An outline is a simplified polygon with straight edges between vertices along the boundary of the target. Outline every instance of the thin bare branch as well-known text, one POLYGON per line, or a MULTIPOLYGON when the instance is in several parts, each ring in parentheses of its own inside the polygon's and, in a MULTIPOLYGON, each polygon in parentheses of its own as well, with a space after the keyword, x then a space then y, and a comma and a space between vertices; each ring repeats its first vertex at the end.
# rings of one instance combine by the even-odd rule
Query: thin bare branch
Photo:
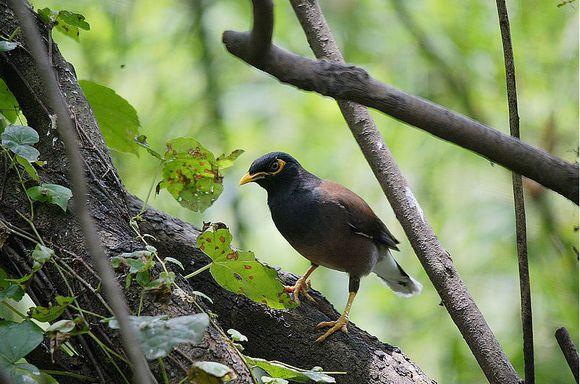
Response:
MULTIPOLYGON (((379 182, 414 249, 449 312, 490 382, 495 383, 519 383, 519 378, 455 269, 450 256, 442 247, 412 193, 366 108, 349 101, 339 100, 339 106, 353 134, 379 182)), ((317 2, 313 0, 290 0, 308 39, 309 44, 318 58, 333 61, 309 62, 308 68, 314 71, 322 65, 326 67, 346 68, 341 54, 317 2)), ((223 39, 231 52, 233 39, 246 47, 234 51, 241 54, 246 49, 252 50, 243 34, 226 32, 223 39)), ((282 73, 284 69, 276 66, 282 63, 274 61, 271 53, 274 48, 273 44, 269 51, 263 52, 267 68, 282 73)), ((291 57, 294 64, 305 64, 306 59, 284 52, 284 57, 291 57)), ((302 69, 302 74, 311 79, 316 79, 318 73, 302 69)), ((260 20, 254 20, 254 25, 260 24, 260 20)))
POLYGON ((137 383, 144 384, 151 383, 152 375, 128 320, 129 312, 108 260, 101 246, 100 241, 96 233, 93 219, 90 215, 87 206, 87 188, 84 168, 73 123, 66 103, 62 96, 54 71, 51 65, 42 39, 36 25, 32 11, 23 0, 8 0, 9 5, 19 20, 25 42, 38 67, 39 75, 45 86, 50 103, 50 108, 57 117, 57 129, 60 137, 64 143, 70 165, 70 181, 74 197, 73 201, 75 214, 82 230, 88 252, 92 258, 110 305, 121 327, 121 338, 131 361, 137 383))
MULTIPOLYGON (((330 96, 338 100, 348 100, 374 108, 400 120, 481 155, 486 158, 522 175, 532 179, 578 204, 578 167, 539 149, 460 114, 428 101, 379 82, 362 69, 345 63, 310 59, 293 54, 272 44, 257 63, 253 50, 251 33, 227 31, 223 35, 223 41, 229 52, 259 69, 272 75, 282 82, 290 84, 307 91, 315 91, 323 95, 330 96)), ((255 24, 261 28, 269 25, 269 21, 260 22, 256 20, 255 24)), ((255 1, 260 4, 264 1, 255 1)))
MULTIPOLYGON (((525 384, 535 384, 533 325, 530 282, 528 262, 526 219, 522 176, 512 171, 512 185, 514 198, 516 241, 520 287, 521 316, 523 335, 523 345, 525 380, 525 384)), ((510 134, 520 140, 520 135, 515 68, 509 18, 505 0, 496 0, 502 41, 506 76, 506 84, 509 114, 510 134)))
POLYGON ((578 351, 568 331, 565 327, 562 327, 557 329, 555 333, 555 337, 574 376, 576 383, 579 383, 579 370, 580 368, 578 351))

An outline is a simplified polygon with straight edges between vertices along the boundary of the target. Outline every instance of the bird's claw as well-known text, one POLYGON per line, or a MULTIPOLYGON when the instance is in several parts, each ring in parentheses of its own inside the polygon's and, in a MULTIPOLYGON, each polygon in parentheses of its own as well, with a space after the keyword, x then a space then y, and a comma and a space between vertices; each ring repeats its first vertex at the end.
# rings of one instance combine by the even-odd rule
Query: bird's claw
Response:
POLYGON ((300 300, 299 296, 301 292, 306 298, 312 301, 316 300, 308 293, 308 289, 310 286, 310 281, 306 282, 301 278, 296 281, 296 283, 292 286, 285 286, 285 292, 292 293, 294 301, 300 305, 300 300))
POLYGON ((317 338, 315 342, 318 343, 323 341, 331 335, 340 329, 344 333, 348 333, 348 327, 347 329, 348 319, 341 316, 338 320, 334 321, 327 321, 319 323, 316 327, 317 330, 326 327, 332 327, 327 330, 324 334, 317 338))

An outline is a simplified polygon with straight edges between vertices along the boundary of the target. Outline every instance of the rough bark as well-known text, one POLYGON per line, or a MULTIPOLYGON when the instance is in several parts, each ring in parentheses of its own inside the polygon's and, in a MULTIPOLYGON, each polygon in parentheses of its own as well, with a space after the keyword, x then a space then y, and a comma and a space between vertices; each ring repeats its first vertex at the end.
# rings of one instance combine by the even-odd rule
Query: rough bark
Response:
MULTIPOLYGON (((237 329, 249 338, 244 352, 251 356, 259 356, 272 360, 284 361, 290 364, 307 368, 318 365, 329 371, 345 371, 349 374, 345 376, 336 376, 338 383, 422 383, 431 382, 412 361, 407 358, 398 348, 381 342, 375 337, 351 324, 348 335, 337 333, 330 339, 321 344, 313 344, 318 334, 312 331, 319 322, 338 318, 339 314, 327 300, 318 292, 312 291, 316 304, 304 300, 299 308, 289 311, 281 311, 269 309, 242 296, 225 291, 213 281, 209 272, 203 272, 190 282, 194 289, 199 290, 214 298, 213 310, 219 315, 219 321, 224 329, 231 328, 237 329)), ((154 244, 161 254, 170 255, 183 262, 188 273, 208 263, 209 259, 194 246, 199 231, 194 227, 159 211, 150 208, 144 213, 145 220, 142 225, 143 232, 151 234, 159 241, 154 244), (195 266, 190 265, 193 259, 195 266)), ((291 285, 298 277, 279 270, 280 276, 285 283, 291 285)), ((141 202, 134 198, 132 207, 135 212, 141 207, 141 202)))
POLYGON ((314 60, 296 55, 272 44, 265 55, 261 56, 259 61, 255 60, 253 37, 249 32, 226 31, 223 35, 223 41, 229 52, 257 68, 272 75, 282 82, 290 84, 307 91, 312 91, 341 100, 349 100, 381 111, 393 117, 474 152, 490 160, 537 182, 578 204, 578 166, 567 162, 551 155, 543 150, 504 134, 479 122, 424 99, 406 93, 389 85, 381 83, 372 77, 364 70, 352 65, 322 60, 314 60))
MULTIPOLYGON (((186 291, 199 290, 213 297, 214 305, 204 308, 219 315, 206 336, 202 348, 181 346, 166 363, 173 383, 180 369, 189 367, 189 361, 202 360, 219 361, 233 368, 239 377, 233 382, 251 383, 247 368, 234 348, 224 340, 222 329, 235 328, 250 337, 245 352, 252 356, 279 360, 302 367, 321 366, 328 370, 350 372, 337 378, 337 383, 425 383, 432 382, 399 349, 384 343, 353 326, 349 335, 339 335, 321 345, 314 345, 314 326, 321 320, 335 319, 339 315, 322 296, 315 292, 318 303, 303 303, 299 309, 288 311, 275 311, 224 290, 205 272, 190 281, 177 281, 186 291)), ((119 179, 89 106, 77 82, 73 67, 62 58, 57 47, 52 44, 52 58, 60 88, 75 123, 88 181, 88 209, 95 222, 97 232, 108 257, 144 248, 129 227, 129 220, 141 206, 141 202, 127 193, 119 179)), ((68 186, 67 174, 69 167, 61 140, 51 126, 47 96, 32 58, 24 46, 0 55, 0 75, 16 97, 29 124, 39 132, 41 140, 37 146, 47 164, 39 172, 42 181, 68 186)), ((37 205, 35 223, 43 238, 85 283, 71 278, 71 286, 81 306, 109 317, 101 296, 90 289, 98 286, 99 281, 92 267, 92 262, 85 249, 81 230, 71 213, 65 213, 55 206, 37 205)), ((198 232, 194 227, 150 208, 145 212, 141 230, 156 237, 155 245, 162 257, 171 256, 181 260, 189 273, 208 260, 194 245, 198 232)), ((92 341, 86 337, 70 340, 81 355, 72 359, 57 351, 54 365, 44 352, 37 350, 29 359, 43 368, 66 369, 100 378, 103 383, 119 382, 119 375, 92 341)), ((31 232, 15 210, 27 211, 27 202, 13 171, 6 168, 6 161, 3 157, 0 161, 0 183, 4 186, 0 198, 0 219, 11 227, 31 232)), ((11 235, 0 251, 0 266, 17 275, 28 273, 32 263, 28 254, 35 244, 21 236, 11 235)), ((49 264, 34 278, 29 291, 37 303, 44 305, 57 294, 68 295, 67 287, 58 271, 49 264)), ((180 315, 198 312, 198 306, 174 293, 167 302, 158 302, 147 296, 142 314, 159 314, 180 315)), ((0 0, 0 34, 10 35, 17 26, 13 15, 4 2, 0 0)), ((91 322, 92 330, 114 349, 119 350, 117 333, 101 325, 93 318, 91 322)), ((134 311, 139 303, 139 290, 130 289, 125 291, 128 306, 134 311)), ((284 280, 293 281, 296 277, 280 272, 284 280)), ((159 374, 157 363, 151 363, 153 373, 159 374)), ((69 378, 61 378, 60 383, 76 382, 69 378)), ((43 37, 48 32, 41 25, 43 37)))

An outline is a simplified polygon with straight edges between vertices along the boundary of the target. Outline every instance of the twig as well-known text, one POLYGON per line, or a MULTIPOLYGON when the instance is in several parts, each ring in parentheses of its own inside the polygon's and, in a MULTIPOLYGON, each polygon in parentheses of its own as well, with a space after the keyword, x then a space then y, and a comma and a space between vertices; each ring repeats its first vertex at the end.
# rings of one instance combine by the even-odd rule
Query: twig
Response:
MULTIPOLYGON (((366 108, 347 101, 338 101, 341 111, 404 229, 410 242, 441 297, 452 318, 461 332, 490 382, 495 383, 519 383, 519 377, 509 362, 502 349, 455 269, 450 257, 438 241, 431 227, 428 223, 412 193, 366 108)), ((305 32, 309 43, 317 57, 333 61, 320 61, 326 66, 339 68, 344 61, 317 2, 313 0, 291 0, 292 5, 305 32)), ((230 40, 227 35, 243 36, 239 33, 225 32, 224 41, 230 40)), ((254 2, 254 6, 264 6, 271 1, 254 2)), ((274 49, 273 44, 265 54, 270 55, 274 49)), ((307 71, 304 75, 311 78, 316 75, 307 71)), ((302 62, 306 59, 291 55, 296 60, 302 62)), ((254 25, 259 25, 261 20, 254 20, 254 25)), ((269 19, 263 23, 268 24, 269 19)))
MULTIPOLYGON (((535 384, 534 362, 533 329, 530 280, 528 262, 527 240, 525 207, 522 178, 518 173, 512 171, 512 184, 514 199, 516 230, 516 242, 520 287, 521 316, 523 335, 524 368, 525 372, 525 384, 535 384)), ((520 139, 517 93, 513 52, 511 37, 509 18, 505 0, 496 0, 499 22, 501 33, 506 75, 506 81, 509 115, 510 134, 515 138, 520 139)))
POLYGON ((574 376, 576 383, 579 383, 579 370, 580 368, 578 351, 569 333, 565 327, 562 327, 557 329, 555 333, 555 337, 574 376))
POLYGON ((74 211, 81 226, 88 252, 91 256, 102 282, 107 297, 119 323, 121 331, 121 338, 131 361, 136 382, 145 384, 152 383, 152 374, 140 348, 135 334, 129 323, 127 307, 108 260, 102 248, 87 206, 87 186, 81 156, 70 113, 61 94, 55 74, 43 46, 40 34, 36 26, 31 11, 22 0, 9 0, 8 2, 19 20, 23 36, 38 66, 38 72, 45 86, 51 109, 57 114, 57 130, 64 143, 70 166, 70 180, 74 197, 74 211))
MULTIPOLYGON (((578 204, 578 167, 539 149, 460 114, 428 101, 379 82, 362 69, 341 62, 317 61, 296 55, 271 44, 258 62, 252 54, 251 34, 229 31, 223 33, 223 41, 229 52, 259 69, 272 75, 282 82, 290 84, 304 90, 312 91, 341 100, 348 100, 377 109, 393 117, 474 152, 492 161, 532 179, 578 204)), ((263 2, 255 0, 255 4, 263 2)))

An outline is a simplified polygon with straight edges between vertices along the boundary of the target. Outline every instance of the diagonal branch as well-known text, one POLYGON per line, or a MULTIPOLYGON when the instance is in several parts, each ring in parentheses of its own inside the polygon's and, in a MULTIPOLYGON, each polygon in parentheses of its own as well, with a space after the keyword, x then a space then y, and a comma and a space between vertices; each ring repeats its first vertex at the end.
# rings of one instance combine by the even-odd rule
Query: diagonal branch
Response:
POLYGON ((579 383, 579 368, 580 370, 579 357, 578 352, 570 335, 568 331, 565 327, 562 327, 557 329, 555 333, 555 337, 574 376, 576 383, 579 383))
MULTIPOLYGON (((512 182, 514 201, 516 228, 516 241, 520 287, 521 315, 523 334, 523 344, 525 379, 526 384, 535 384, 534 361, 533 332, 531 295, 528 259, 525 205, 524 198, 522 176, 512 171, 512 182)), ((517 93, 514 60, 509 18, 505 0, 496 0, 504 55, 509 116, 510 132, 513 137, 520 139, 517 93)))
POLYGON ((94 221, 89 212, 87 205, 87 185, 84 166, 70 112, 62 96, 58 82, 31 11, 24 0, 8 0, 8 3, 18 18, 24 39, 38 67, 38 71, 46 90, 51 109, 57 116, 57 130, 65 146, 67 158, 70 164, 69 178, 74 196, 73 203, 76 216, 82 230, 86 246, 95 266, 103 285, 104 291, 120 325, 122 341, 131 361, 136 381, 144 384, 151 383, 152 374, 138 343, 136 336, 130 326, 128 317, 129 313, 124 298, 111 267, 102 247, 96 231, 94 221))
MULTIPOLYGON (((511 170, 536 181, 578 204, 578 167, 519 140, 446 108, 379 82, 362 69, 342 62, 331 62, 324 60, 313 60, 293 54, 272 44, 257 62, 254 52, 252 33, 227 31, 223 35, 223 41, 229 52, 259 69, 271 74, 282 82, 290 84, 307 91, 315 91, 323 95, 330 96, 338 100, 349 100, 381 111, 400 120, 481 155, 511 170)), ((271 22, 256 19, 255 28, 263 28, 271 22)), ((255 0, 258 9, 266 6, 260 0, 255 0)), ((255 11, 256 16, 264 15, 264 11, 255 11)))
MULTIPOLYGON (((493 383, 519 383, 519 377, 508 360, 453 265, 450 255, 443 248, 426 219, 366 108, 347 101, 339 101, 340 108, 353 134, 377 178, 416 253, 443 301, 453 320, 461 332, 489 381, 493 383)), ((316 71, 314 67, 322 65, 327 67, 344 68, 342 56, 316 1, 310 0, 290 0, 306 34, 308 41, 316 56, 333 62, 311 62, 310 70, 316 71)), ((230 52, 237 45, 232 45, 233 40, 243 45, 234 52, 240 53, 250 48, 244 34, 226 32, 223 37, 230 52)), ((265 53, 265 61, 269 63, 269 69, 284 73, 284 64, 273 60, 281 56, 272 56, 273 45, 271 50, 265 53)), ((306 59, 284 52, 285 57, 292 57, 295 63, 308 63, 306 59)), ((310 73, 303 68, 303 74, 311 79, 317 79, 316 72, 310 73)), ((254 1, 254 6, 265 6, 270 0, 254 1)), ((294 81, 301 82, 298 76, 294 81)), ((253 22, 258 25, 259 20, 253 22)))

